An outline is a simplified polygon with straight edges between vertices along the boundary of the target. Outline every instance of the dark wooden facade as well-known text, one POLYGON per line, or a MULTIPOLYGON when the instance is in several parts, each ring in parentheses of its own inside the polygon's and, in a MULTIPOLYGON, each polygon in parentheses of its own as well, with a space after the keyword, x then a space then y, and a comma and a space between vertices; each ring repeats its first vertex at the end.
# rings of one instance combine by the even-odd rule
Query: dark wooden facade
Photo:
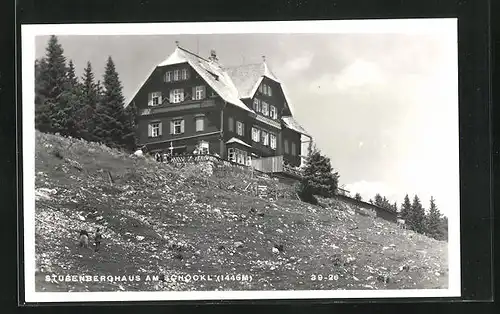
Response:
POLYGON ((140 146, 145 145, 149 151, 173 152, 173 154, 192 153, 201 142, 208 143, 209 152, 217 154, 223 158, 228 158, 229 148, 233 148, 237 151, 244 151, 255 158, 283 155, 285 162, 293 166, 299 166, 301 161, 301 134, 291 129, 286 128, 280 119, 282 115, 290 115, 280 84, 266 77, 263 78, 261 83, 271 87, 272 95, 267 95, 259 87, 252 97, 240 100, 250 109, 254 110, 254 100, 258 98, 262 102, 267 103, 269 112, 272 104, 276 109, 276 117, 266 116, 259 112, 253 113, 223 100, 197 72, 188 62, 157 67, 132 99, 138 109, 138 141, 140 146), (267 145, 263 145, 261 137, 259 141, 252 140, 252 127, 275 135, 276 141, 275 147, 271 147, 271 136, 268 134, 267 145), (183 90, 183 101, 177 102, 171 96, 172 90, 183 90), (204 86, 204 92, 201 99, 193 98, 196 86, 204 86), (243 133, 238 134, 238 122, 243 123, 243 133), (173 81, 173 74, 176 70, 180 79, 173 81), (166 72, 170 72, 170 82, 166 78, 166 72), (294 155, 291 148, 293 142, 295 147, 294 155), (244 144, 234 140, 233 138, 241 140, 244 144), (230 139, 234 142, 226 144, 230 139), (285 143, 290 147, 285 149, 285 143), (178 124, 182 124, 181 130, 178 124))

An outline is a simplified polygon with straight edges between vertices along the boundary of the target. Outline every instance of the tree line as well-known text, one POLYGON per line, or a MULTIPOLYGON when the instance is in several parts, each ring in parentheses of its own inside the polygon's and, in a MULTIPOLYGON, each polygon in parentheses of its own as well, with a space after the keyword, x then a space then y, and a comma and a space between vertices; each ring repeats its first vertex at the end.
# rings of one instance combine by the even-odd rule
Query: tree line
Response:
POLYGON ((59 134, 101 143, 114 148, 132 150, 136 149, 136 107, 132 104, 125 108, 121 82, 111 55, 107 60, 102 80, 96 80, 91 63, 88 61, 80 79, 76 74, 72 60, 67 61, 63 49, 56 36, 52 35, 47 43, 45 56, 35 61, 35 128, 42 132, 59 134))
MULTIPOLYGON (((379 207, 385 208, 397 213, 400 218, 404 219, 408 229, 427 235, 438 240, 447 240, 448 221, 447 217, 442 215, 439 210, 433 197, 431 197, 429 209, 427 212, 416 194, 411 203, 408 195, 406 195, 399 209, 396 202, 393 203, 387 198, 378 193, 368 202, 379 207)), ((339 173, 332 168, 330 159, 322 154, 315 145, 310 151, 305 163, 303 170, 303 177, 297 188, 297 192, 301 200, 313 204, 319 204, 315 196, 320 196, 328 198, 334 197, 338 192, 339 173)), ((361 195, 357 192, 354 198, 359 201, 363 201, 361 195)))
MULTIPOLYGON (((408 229, 427 235, 438 240, 447 240, 447 236, 448 222, 447 217, 442 215, 437 206, 434 197, 431 197, 429 209, 427 212, 421 203, 419 196, 415 195, 411 203, 407 193, 399 209, 396 202, 392 203, 385 197, 377 193, 374 198, 369 200, 371 204, 397 212, 399 217, 405 220, 405 223, 408 229)), ((359 201, 362 201, 362 196, 357 192, 354 198, 359 201)))

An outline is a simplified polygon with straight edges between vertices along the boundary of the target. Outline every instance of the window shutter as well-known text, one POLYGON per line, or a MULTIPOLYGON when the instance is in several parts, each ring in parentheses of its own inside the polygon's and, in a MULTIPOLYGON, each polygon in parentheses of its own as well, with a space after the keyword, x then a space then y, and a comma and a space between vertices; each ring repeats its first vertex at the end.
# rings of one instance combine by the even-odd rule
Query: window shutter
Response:
POLYGON ((150 124, 148 124, 148 137, 152 137, 152 125, 150 124))
POLYGON ((245 127, 244 123, 241 122, 241 135, 244 136, 245 132, 245 130, 244 125, 245 127))
POLYGON ((162 105, 163 101, 162 96, 162 92, 159 92, 159 105, 162 105))
POLYGON ((196 100, 197 99, 196 96, 196 87, 192 87, 192 100, 196 100))
POLYGON ((184 101, 184 89, 180 89, 180 96, 181 102, 184 101))
POLYGON ((148 106, 152 106, 153 105, 152 98, 152 93, 149 93, 148 96, 148 106))
POLYGON ((172 103, 174 102, 174 90, 170 90, 169 100, 171 104, 172 103))
POLYGON ((170 134, 174 134, 174 122, 172 121, 170 121, 170 134))
POLYGON ((181 120, 181 133, 184 133, 184 120, 181 120))
POLYGON ((160 121, 159 126, 159 136, 162 136, 162 124, 160 121))
POLYGON ((206 90, 205 86, 202 86, 202 99, 205 99, 206 97, 206 90))

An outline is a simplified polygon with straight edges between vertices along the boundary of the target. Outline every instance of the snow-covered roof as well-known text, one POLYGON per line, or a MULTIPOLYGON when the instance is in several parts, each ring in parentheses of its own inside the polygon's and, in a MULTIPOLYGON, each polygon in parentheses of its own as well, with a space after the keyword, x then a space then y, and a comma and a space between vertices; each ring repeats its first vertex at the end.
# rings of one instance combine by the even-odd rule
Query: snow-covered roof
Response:
POLYGON ((286 127, 297 132, 309 137, 311 137, 310 136, 295 119, 291 116, 283 116, 281 119, 286 127))
POLYGON ((241 140, 237 138, 233 137, 227 141, 226 144, 237 143, 251 148, 252 146, 241 140))

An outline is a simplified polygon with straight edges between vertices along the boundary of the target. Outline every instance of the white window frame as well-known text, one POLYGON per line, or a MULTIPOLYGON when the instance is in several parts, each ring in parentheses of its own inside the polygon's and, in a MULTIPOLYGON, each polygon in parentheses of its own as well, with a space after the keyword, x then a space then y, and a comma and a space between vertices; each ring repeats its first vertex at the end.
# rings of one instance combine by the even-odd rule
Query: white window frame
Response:
POLYGON ((165 74, 164 78, 165 82, 171 82, 172 80, 172 71, 167 71, 165 74))
POLYGON ((199 153, 202 154, 209 154, 209 142, 205 141, 201 141, 198 143, 199 153))
POLYGON ((150 93, 150 101, 149 106, 158 106, 162 104, 162 93, 160 92, 154 92, 150 93), (156 99, 157 103, 155 105, 155 101, 156 99))
POLYGON ((173 120, 173 125, 174 125, 173 130, 174 132, 172 133, 176 135, 178 134, 182 134, 183 132, 182 128, 183 120, 179 119, 177 120, 173 120), (177 126, 179 129, 178 133, 177 131, 177 126))
POLYGON ((200 85, 195 87, 194 100, 201 100, 205 98, 205 87, 204 85, 200 85))
POLYGON ((228 160, 235 162, 236 160, 235 149, 233 148, 228 148, 228 160))
POLYGON ((265 84, 260 84, 258 88, 258 91, 262 93, 263 93, 263 85, 265 84))
POLYGON ((265 146, 269 146, 269 133, 267 131, 261 130, 261 134, 262 144, 265 146))
POLYGON ((253 127, 252 128, 252 140, 255 142, 260 142, 260 129, 253 127))
POLYGON ((203 116, 199 116, 195 118, 195 124, 196 132, 204 131, 205 127, 205 117, 203 116), (200 120, 201 122, 201 127, 200 124, 200 120))
POLYGON ((267 95, 267 90, 268 86, 265 84, 263 84, 263 94, 266 95, 267 95))
POLYGON ((244 136, 244 123, 243 123, 240 121, 236 121, 236 131, 237 135, 242 136, 244 136))
POLYGON ((260 100, 258 98, 254 98, 253 105, 253 107, 254 111, 259 112, 260 112, 261 106, 260 100))
POLYGON ((277 146, 276 143, 277 145, 277 138, 275 134, 271 133, 270 132, 269 138, 270 136, 270 147, 275 150, 277 146))
POLYGON ((180 70, 176 69, 178 70, 174 70, 173 73, 173 81, 179 81, 180 79, 180 70))
POLYGON ((181 80, 187 80, 188 78, 188 69, 185 69, 185 68, 181 70, 181 80))
POLYGON ((269 104, 267 102, 263 101, 262 100, 261 107, 262 105, 261 110, 262 108, 261 112, 263 115, 268 116, 269 112, 269 104))
POLYGON ((267 86, 268 96, 272 96, 272 93, 271 86, 267 86))
POLYGON ((172 89, 170 93, 170 102, 173 103, 179 103, 183 101, 184 101, 184 90, 182 89, 172 89))
POLYGON ((289 154, 289 149, 288 140, 286 139, 284 139, 284 152, 287 154, 289 154))
POLYGON ((151 137, 157 137, 161 136, 161 122, 152 122, 154 123, 150 123, 151 129, 151 137))
POLYGON ((291 142, 291 153, 294 157, 295 156, 297 155, 296 148, 296 144, 295 142, 291 142))
POLYGON ((271 105, 270 106, 270 117, 274 119, 277 119, 277 108, 275 106, 271 105))

